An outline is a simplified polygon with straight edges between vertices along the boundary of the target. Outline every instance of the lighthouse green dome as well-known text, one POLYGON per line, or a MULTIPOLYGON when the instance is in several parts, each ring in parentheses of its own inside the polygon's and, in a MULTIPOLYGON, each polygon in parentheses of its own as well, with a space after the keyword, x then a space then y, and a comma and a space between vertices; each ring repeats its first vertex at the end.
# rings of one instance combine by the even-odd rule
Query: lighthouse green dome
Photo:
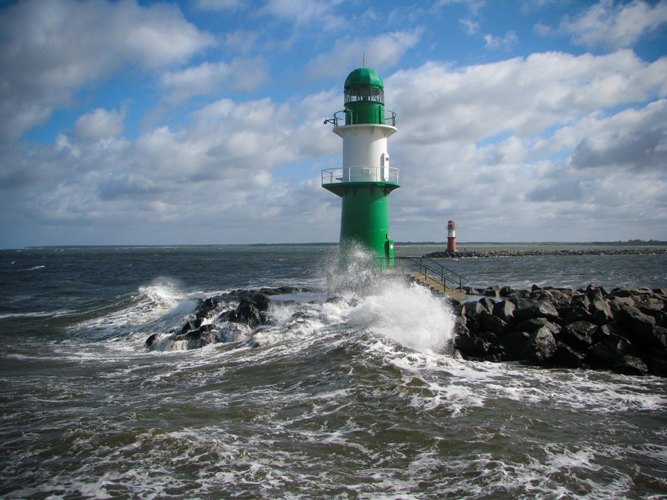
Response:
POLYGON ((382 89, 384 86, 381 77, 373 69, 367 68, 357 68, 350 73, 346 79, 344 86, 345 90, 362 87, 372 87, 382 89))

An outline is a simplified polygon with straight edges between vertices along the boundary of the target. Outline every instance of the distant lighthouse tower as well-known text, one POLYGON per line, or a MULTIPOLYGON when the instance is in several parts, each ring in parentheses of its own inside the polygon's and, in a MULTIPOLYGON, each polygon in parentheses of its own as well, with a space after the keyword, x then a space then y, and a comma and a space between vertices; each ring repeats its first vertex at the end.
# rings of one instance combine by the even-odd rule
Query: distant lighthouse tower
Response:
POLYGON ((455 221, 451 220, 448 221, 447 250, 449 252, 456 252, 456 231, 455 233, 456 226, 455 221))
POLYGON ((333 117, 324 121, 333 124, 333 131, 343 139, 343 168, 322 170, 322 186, 342 198, 340 241, 342 252, 351 243, 360 244, 377 255, 379 267, 390 268, 394 266, 394 246, 389 229, 388 196, 393 190, 399 188, 397 168, 391 168, 387 149, 388 137, 396 132, 395 113, 384 109, 384 85, 379 75, 371 68, 357 68, 349 74, 344 85, 344 110, 336 112, 333 117))

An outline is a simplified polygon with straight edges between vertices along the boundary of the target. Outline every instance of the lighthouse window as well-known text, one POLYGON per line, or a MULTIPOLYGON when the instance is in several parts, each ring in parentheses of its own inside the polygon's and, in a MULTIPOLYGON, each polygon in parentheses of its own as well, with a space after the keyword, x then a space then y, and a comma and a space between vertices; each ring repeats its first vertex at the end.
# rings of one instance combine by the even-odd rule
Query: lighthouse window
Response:
POLYGON ((345 92, 345 103, 355 102, 360 101, 371 101, 383 103, 384 99, 384 93, 383 89, 366 87, 357 88, 347 89, 345 92))

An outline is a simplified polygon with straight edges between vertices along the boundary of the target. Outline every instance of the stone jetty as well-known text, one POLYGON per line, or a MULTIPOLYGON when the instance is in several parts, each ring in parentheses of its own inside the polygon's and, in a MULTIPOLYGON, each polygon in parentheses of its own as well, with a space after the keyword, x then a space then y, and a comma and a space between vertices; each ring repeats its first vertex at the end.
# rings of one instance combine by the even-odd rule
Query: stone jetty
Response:
POLYGON ((640 288, 617 288, 610 291, 593 285, 577 290, 547 287, 542 288, 535 285, 529 290, 515 290, 509 287, 496 286, 483 289, 467 289, 467 294, 482 298, 462 303, 454 303, 458 313, 455 331, 454 347, 464 359, 487 361, 517 361, 547 367, 602 369, 630 375, 648 375, 667 376, 667 288, 656 289, 640 288))
POLYGON ((649 248, 645 247, 633 248, 598 248, 592 247, 590 248, 564 249, 537 248, 535 249, 509 249, 487 250, 482 251, 461 249, 455 252, 445 251, 433 252, 422 256, 426 258, 482 258, 505 257, 538 256, 573 256, 596 255, 663 255, 667 254, 667 248, 649 248))

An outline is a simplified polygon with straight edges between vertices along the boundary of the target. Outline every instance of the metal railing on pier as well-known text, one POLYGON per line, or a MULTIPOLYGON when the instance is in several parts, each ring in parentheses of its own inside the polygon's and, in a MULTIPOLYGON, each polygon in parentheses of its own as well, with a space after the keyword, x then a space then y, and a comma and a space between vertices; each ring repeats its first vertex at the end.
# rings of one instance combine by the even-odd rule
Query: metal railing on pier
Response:
POLYGON ((424 257, 394 257, 394 267, 404 272, 417 273, 424 278, 424 281, 433 280, 446 289, 457 290, 463 292, 464 286, 466 286, 469 280, 456 272, 449 269, 432 259, 424 257))

